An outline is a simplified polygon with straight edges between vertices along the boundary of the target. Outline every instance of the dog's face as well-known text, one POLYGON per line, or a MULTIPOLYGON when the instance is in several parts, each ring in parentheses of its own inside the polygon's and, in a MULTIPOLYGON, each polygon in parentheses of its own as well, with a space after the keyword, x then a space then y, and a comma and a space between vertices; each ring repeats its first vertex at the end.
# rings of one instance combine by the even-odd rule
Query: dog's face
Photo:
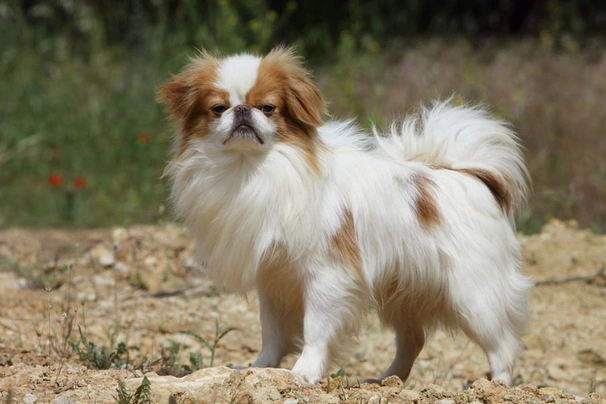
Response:
POLYGON ((317 126, 321 125, 326 109, 325 102, 315 85, 310 81, 308 73, 301 65, 299 59, 288 49, 279 48, 262 58, 246 54, 220 59, 204 54, 192 60, 184 70, 159 89, 158 99, 167 105, 169 111, 180 127, 180 134, 177 140, 178 153, 184 152, 192 139, 203 138, 226 152, 255 153, 267 151, 277 142, 289 142, 307 153, 312 149, 317 126))

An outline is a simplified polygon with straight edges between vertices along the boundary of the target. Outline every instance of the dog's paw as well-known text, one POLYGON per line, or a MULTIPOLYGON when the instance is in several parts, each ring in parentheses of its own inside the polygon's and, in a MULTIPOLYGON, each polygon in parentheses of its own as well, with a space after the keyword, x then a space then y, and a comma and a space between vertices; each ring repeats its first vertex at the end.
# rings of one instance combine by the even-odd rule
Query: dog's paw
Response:
POLYGON ((319 383, 322 378, 322 372, 317 369, 317 366, 310 366, 303 363, 303 364, 298 361, 293 368, 292 371, 295 377, 300 379, 305 382, 310 384, 314 384, 319 383))

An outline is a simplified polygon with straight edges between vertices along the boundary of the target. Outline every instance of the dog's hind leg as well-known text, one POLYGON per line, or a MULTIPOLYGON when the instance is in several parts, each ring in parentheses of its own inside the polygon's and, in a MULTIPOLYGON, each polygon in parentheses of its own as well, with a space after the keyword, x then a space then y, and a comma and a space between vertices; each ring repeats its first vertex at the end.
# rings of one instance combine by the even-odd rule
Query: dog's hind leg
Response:
POLYGON ((509 277, 495 285, 488 282, 478 283, 472 287, 454 289, 458 295, 457 299, 458 323, 467 336, 475 342, 484 350, 489 363, 492 380, 501 380, 510 385, 512 381, 515 362, 521 350, 522 345, 521 336, 526 333, 528 325, 528 292, 532 283, 525 277, 519 273, 511 272, 509 277))
POLYGON ((424 345, 425 339, 425 334, 423 329, 416 321, 405 318, 405 316, 397 316, 392 320, 388 322, 394 329, 396 333, 396 355, 393 361, 387 370, 380 376, 378 380, 367 380, 370 382, 380 381, 389 376, 395 375, 404 381, 408 378, 413 365, 424 345))

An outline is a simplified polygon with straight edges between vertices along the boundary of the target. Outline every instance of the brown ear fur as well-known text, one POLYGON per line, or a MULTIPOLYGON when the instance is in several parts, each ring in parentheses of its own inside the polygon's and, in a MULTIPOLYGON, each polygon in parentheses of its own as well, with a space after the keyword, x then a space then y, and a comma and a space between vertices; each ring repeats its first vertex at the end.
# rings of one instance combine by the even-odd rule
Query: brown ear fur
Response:
POLYGON ((203 53, 199 56, 191 59, 190 63, 180 73, 158 88, 156 100, 167 105, 167 109, 174 119, 181 121, 187 120, 195 108, 200 96, 205 90, 210 88, 215 80, 218 66, 218 61, 207 53, 203 53))
POLYGON ((276 62, 284 72, 288 87, 286 103, 290 114, 294 119, 306 125, 317 127, 323 123, 323 117, 327 115, 326 104, 321 93, 315 85, 311 81, 309 72, 302 66, 301 58, 295 55, 293 48, 287 48, 279 47, 271 51, 264 59, 276 62))

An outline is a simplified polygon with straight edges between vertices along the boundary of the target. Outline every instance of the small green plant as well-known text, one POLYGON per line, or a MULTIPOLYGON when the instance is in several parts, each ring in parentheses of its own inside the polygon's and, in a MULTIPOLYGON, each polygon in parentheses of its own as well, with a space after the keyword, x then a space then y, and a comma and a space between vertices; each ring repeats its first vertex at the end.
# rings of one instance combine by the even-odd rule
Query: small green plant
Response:
POLYGON ((88 341, 80 326, 78 325, 80 340, 75 342, 70 342, 72 350, 90 367, 96 369, 108 369, 112 367, 123 367, 132 365, 126 344, 122 342, 118 343, 115 350, 111 350, 104 346, 98 347, 93 341, 88 341))
POLYGON ((349 397, 345 390, 350 388, 351 384, 349 380, 346 376, 345 368, 341 367, 337 372, 330 374, 330 377, 327 381, 327 385, 326 392, 330 393, 334 390, 334 386, 337 382, 339 384, 336 387, 338 390, 339 399, 342 401, 346 401, 349 397))
MULTIPOLYGON (((211 357, 209 367, 214 367, 214 362, 215 354, 217 346, 221 339, 225 337, 231 331, 235 330, 235 327, 231 327, 221 328, 217 319, 215 319, 215 333, 214 340, 210 342, 201 336, 190 330, 182 331, 180 333, 192 336, 197 340, 205 345, 209 349, 211 353, 211 357)), ((193 362, 202 364, 202 358, 200 354, 196 355, 190 355, 190 362, 195 363, 193 362)))
POLYGON ((164 348, 162 351, 162 356, 159 361, 163 370, 171 374, 176 376, 193 372, 203 368, 203 358, 200 352, 190 353, 189 364, 181 364, 178 357, 182 347, 182 344, 172 341, 171 342, 167 352, 164 348))
POLYGON ((115 403, 120 404, 145 404, 152 403, 151 398, 151 384, 147 377, 143 377, 141 385, 136 389, 134 393, 129 393, 122 380, 118 380, 118 396, 114 397, 115 403))
POLYGON ((333 373, 329 376, 333 379, 337 379, 335 378, 341 377, 342 378, 346 376, 345 371, 343 367, 342 367, 335 373, 333 373))
POLYGON ((12 360, 14 356, 12 353, 11 355, 5 358, 6 357, 0 357, 0 366, 12 366, 13 364, 12 360))

